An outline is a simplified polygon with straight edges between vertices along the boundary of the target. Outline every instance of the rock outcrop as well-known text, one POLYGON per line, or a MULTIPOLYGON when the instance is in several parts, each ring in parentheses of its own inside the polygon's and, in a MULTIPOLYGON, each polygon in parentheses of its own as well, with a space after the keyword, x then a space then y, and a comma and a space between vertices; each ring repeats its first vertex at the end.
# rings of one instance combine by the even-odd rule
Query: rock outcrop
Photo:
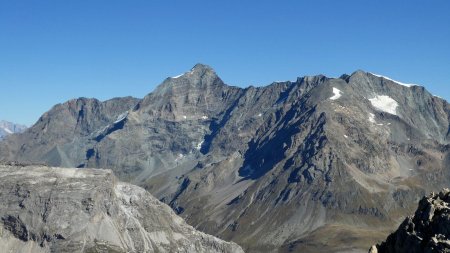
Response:
POLYGON ((371 248, 369 253, 445 253, 450 252, 450 189, 445 189, 437 194, 433 193, 428 197, 425 197, 419 202, 419 206, 414 216, 407 217, 400 226, 397 231, 390 235, 385 242, 371 248))
POLYGON ((134 252, 138 253, 151 252, 205 252, 226 252, 230 253, 243 252, 239 246, 197 231, 174 213, 167 205, 163 204, 142 188, 118 181, 110 170, 56 168, 40 166, 20 166, 0 165, 0 238, 1 252, 19 252, 24 253, 53 252, 57 253, 64 252, 112 252, 117 253, 134 252))

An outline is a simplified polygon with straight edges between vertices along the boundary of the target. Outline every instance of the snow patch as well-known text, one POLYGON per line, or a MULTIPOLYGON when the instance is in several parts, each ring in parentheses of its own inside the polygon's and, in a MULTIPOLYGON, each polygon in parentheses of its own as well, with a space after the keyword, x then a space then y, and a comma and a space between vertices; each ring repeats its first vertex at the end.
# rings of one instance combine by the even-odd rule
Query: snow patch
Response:
POLYGON ((208 119, 208 116, 204 115, 200 118, 202 118, 204 120, 208 119))
POLYGON ((384 95, 379 95, 374 98, 370 99, 369 100, 374 107, 379 110, 382 111, 395 115, 397 115, 396 112, 397 106, 398 108, 398 104, 395 100, 388 96, 384 95))
POLYGON ((262 113, 260 113, 256 116, 261 117, 262 115, 262 113))
POLYGON ((194 73, 194 69, 192 69, 188 72, 185 72, 181 74, 171 77, 169 78, 173 79, 177 79, 187 74, 192 75, 194 73))
POLYGON ((176 79, 184 75, 184 73, 176 76, 171 77, 172 79, 176 79))
POLYGON ((184 117, 182 118, 187 119, 187 116, 185 115, 182 116, 184 117))
POLYGON ((125 119, 128 115, 128 111, 119 115, 114 123, 115 124, 119 123, 120 122, 125 119))
POLYGON ((198 150, 200 150, 202 146, 203 142, 204 141, 202 141, 198 143, 195 148, 198 150))
POLYGON ((101 130, 96 133, 100 134, 106 131, 109 127, 109 125, 106 126, 101 130))
POLYGON ((421 85, 413 84, 403 83, 392 79, 388 77, 372 73, 369 74, 371 74, 378 77, 383 78, 387 80, 389 80, 403 86, 410 87, 415 86, 419 86, 421 85))
POLYGON ((369 114, 369 120, 368 118, 369 122, 374 123, 376 123, 375 119, 375 115, 372 113, 369 114))
POLYGON ((343 136, 346 138, 348 138, 348 136, 346 135, 343 136))
POLYGON ((333 91, 334 95, 331 97, 330 98, 331 100, 335 100, 340 98, 341 96, 341 91, 338 89, 333 87, 333 91))
POLYGON ((9 130, 11 129, 6 128, 2 128, 3 130, 9 134, 13 134, 13 131, 9 130))

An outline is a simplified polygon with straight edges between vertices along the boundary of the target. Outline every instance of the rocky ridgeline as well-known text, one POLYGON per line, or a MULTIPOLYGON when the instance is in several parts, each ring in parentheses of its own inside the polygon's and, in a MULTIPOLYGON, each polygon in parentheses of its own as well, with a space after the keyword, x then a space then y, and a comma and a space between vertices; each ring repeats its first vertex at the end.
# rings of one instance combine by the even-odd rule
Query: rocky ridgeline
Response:
POLYGON ((119 182, 110 170, 53 168, 44 166, 0 165, 0 238, 1 252, 43 253, 50 252, 164 252, 243 252, 239 246, 197 231, 188 225, 167 206, 156 199, 142 188, 128 184, 119 182))
POLYGON ((445 189, 437 194, 433 193, 428 197, 424 197, 419 203, 418 209, 413 217, 407 217, 395 233, 391 234, 386 241, 379 245, 373 246, 368 253, 423 253, 439 253, 450 252, 450 189, 445 189))

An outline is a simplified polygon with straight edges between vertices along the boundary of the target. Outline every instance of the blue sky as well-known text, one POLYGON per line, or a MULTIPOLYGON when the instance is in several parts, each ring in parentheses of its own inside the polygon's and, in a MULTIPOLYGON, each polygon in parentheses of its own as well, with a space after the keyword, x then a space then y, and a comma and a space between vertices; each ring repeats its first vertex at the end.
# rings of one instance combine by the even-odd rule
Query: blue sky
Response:
POLYGON ((421 0, 395 1, 328 0, 306 1, 199 1, 195 0, 183 1, 156 0, 152 1, 106 1, 86 0, 72 1, 46 0, 12 1, 0 0, 0 119, 31 125, 46 111, 54 105, 76 97, 95 97, 103 100, 114 97, 130 95, 142 98, 166 78, 186 71, 199 62, 212 66, 226 83, 244 87, 250 85, 265 85, 277 80, 294 80, 297 76, 323 74, 333 77, 360 69, 385 75, 403 82, 421 84, 433 93, 450 100, 450 0, 425 1, 421 0))

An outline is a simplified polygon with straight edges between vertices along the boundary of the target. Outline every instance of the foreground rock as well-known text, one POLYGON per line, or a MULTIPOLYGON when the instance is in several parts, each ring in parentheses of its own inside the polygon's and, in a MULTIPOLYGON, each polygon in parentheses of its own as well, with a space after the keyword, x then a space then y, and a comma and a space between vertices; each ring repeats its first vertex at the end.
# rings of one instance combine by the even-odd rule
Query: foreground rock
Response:
POLYGON ((450 252, 450 190, 446 189, 438 194, 433 193, 428 197, 423 198, 420 202, 419 206, 414 216, 406 218, 395 233, 391 234, 381 245, 373 246, 368 253, 423 253, 439 253, 450 252))
POLYGON ((0 244, 3 252, 140 252, 244 252, 237 244, 226 242, 209 235, 197 231, 188 225, 167 206, 156 199, 142 188, 117 181, 111 170, 53 168, 40 166, 16 166, 0 165, 0 244))

